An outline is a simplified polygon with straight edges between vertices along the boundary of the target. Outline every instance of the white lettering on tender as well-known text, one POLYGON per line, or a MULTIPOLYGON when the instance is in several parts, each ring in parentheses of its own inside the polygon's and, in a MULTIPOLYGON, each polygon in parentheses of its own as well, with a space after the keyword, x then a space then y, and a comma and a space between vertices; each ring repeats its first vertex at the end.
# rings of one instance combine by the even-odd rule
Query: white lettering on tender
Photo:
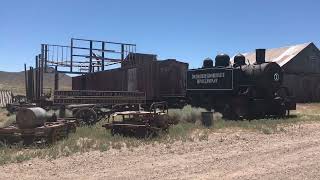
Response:
POLYGON ((213 84, 218 83, 218 78, 223 78, 225 77, 225 73, 223 72, 221 73, 214 73, 198 74, 194 74, 192 75, 192 79, 193 79, 197 80, 197 84, 213 84))

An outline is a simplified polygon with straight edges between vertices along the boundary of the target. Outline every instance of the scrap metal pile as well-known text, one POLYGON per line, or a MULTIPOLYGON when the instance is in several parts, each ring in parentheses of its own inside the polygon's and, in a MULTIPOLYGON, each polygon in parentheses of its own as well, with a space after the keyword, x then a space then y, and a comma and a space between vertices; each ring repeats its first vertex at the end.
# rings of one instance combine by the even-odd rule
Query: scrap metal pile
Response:
POLYGON ((18 112, 16 116, 16 123, 4 128, 0 128, 0 142, 8 144, 14 144, 22 142, 25 145, 37 144, 41 144, 46 143, 46 144, 53 143, 64 138, 68 136, 68 134, 76 131, 76 121, 73 119, 59 119, 54 115, 48 116, 45 110, 38 107, 32 108, 21 108, 18 112))
MULTIPOLYGON (((75 117, 67 118, 57 118, 56 114, 50 115, 43 108, 37 107, 26 108, 21 106, 16 114, 16 122, 8 127, 0 128, 0 142, 7 144, 16 144, 21 142, 25 145, 38 144, 50 144, 67 137, 71 133, 76 131, 76 125, 92 125, 102 119, 107 119, 109 122, 103 125, 106 129, 110 129, 112 135, 117 134, 127 136, 132 136, 140 138, 159 136, 159 133, 168 131, 170 125, 179 123, 178 121, 173 119, 168 116, 168 104, 165 102, 159 102, 157 103, 153 103, 147 111, 143 109, 140 104, 117 104, 113 106, 110 109, 103 111, 103 108, 96 105, 76 105, 67 108, 74 110, 75 117), (81 117, 82 119, 78 120, 77 118, 81 117)), ((61 112, 58 115, 60 116, 61 112)))

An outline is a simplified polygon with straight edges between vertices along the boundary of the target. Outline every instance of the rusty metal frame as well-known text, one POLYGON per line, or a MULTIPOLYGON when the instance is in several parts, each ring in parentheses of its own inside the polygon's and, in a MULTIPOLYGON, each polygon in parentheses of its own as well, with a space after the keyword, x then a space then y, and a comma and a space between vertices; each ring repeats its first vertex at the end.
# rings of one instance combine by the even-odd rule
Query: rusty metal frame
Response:
POLYGON ((75 38, 71 38, 70 46, 59 45, 51 44, 41 44, 41 67, 44 67, 47 73, 47 67, 57 67, 58 72, 62 73, 75 74, 84 74, 96 72, 100 71, 104 71, 109 66, 123 62, 127 58, 132 59, 136 52, 136 45, 134 44, 122 43, 106 41, 83 39, 75 38), (59 69, 63 68, 63 70, 59 69))

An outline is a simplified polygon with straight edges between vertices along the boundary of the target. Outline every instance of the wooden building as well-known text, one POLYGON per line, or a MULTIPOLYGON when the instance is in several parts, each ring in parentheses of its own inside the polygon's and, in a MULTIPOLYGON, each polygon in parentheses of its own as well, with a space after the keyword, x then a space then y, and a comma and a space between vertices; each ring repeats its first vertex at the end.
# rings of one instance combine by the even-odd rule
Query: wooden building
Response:
MULTIPOLYGON (((268 49, 266 51, 266 61, 270 61, 277 62, 284 70, 284 86, 288 87, 295 97, 298 102, 315 102, 320 101, 320 52, 314 43, 307 43, 278 48, 268 49)), ((247 60, 251 63, 255 63, 255 52, 245 53, 244 54, 247 60)))

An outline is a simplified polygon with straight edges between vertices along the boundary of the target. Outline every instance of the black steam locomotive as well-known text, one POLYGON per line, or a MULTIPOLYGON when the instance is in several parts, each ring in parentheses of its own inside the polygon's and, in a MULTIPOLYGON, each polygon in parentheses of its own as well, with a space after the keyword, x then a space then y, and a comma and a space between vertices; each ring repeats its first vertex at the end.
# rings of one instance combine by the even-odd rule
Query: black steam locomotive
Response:
POLYGON ((289 111, 295 109, 296 105, 287 88, 282 86, 283 78, 283 70, 276 62, 265 62, 265 49, 256 49, 256 62, 253 64, 246 63, 246 57, 240 54, 234 57, 234 63, 231 65, 229 56, 225 54, 217 55, 215 59, 215 66, 213 66, 213 61, 209 59, 204 60, 202 68, 188 70, 187 75, 187 95, 191 105, 198 107, 203 107, 209 110, 213 109, 218 112, 221 112, 225 118, 233 119, 246 118, 257 118, 269 116, 275 116, 280 117, 289 114, 289 111))

